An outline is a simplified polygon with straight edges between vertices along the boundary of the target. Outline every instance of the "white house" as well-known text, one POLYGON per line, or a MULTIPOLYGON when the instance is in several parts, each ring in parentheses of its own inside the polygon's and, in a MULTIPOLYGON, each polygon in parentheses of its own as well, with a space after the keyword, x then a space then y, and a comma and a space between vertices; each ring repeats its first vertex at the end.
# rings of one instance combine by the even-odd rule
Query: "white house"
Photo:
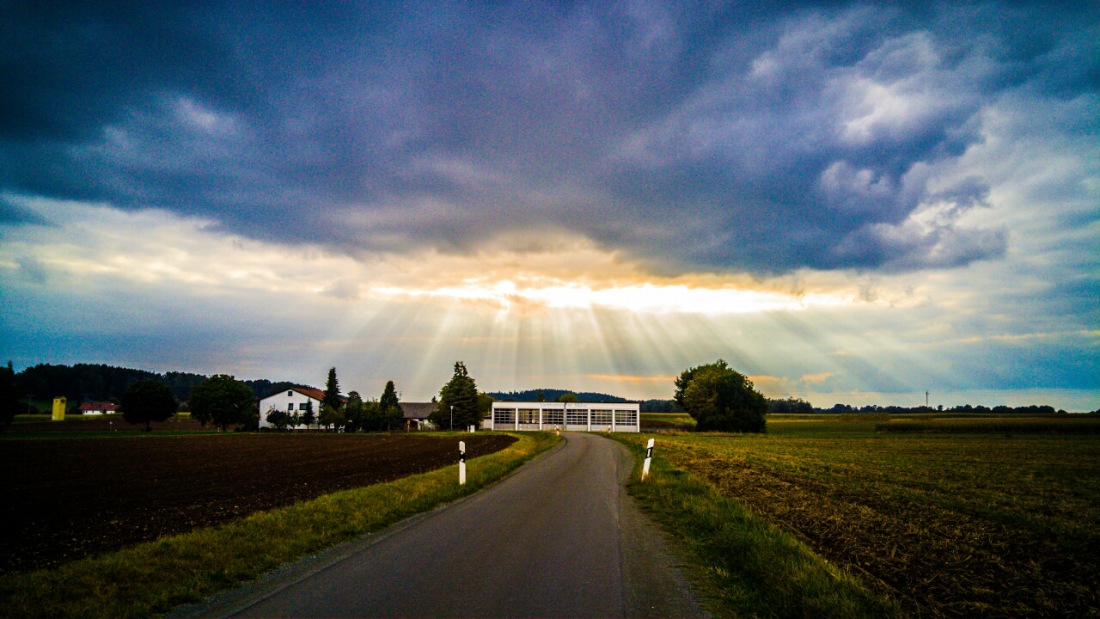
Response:
POLYGON ((640 403, 571 403, 549 402, 493 402, 491 416, 482 422, 482 428, 506 431, 543 430, 559 429, 577 431, 640 432, 640 403))
POLYGON ((109 402, 87 402, 80 405, 78 409, 82 414, 89 415, 96 415, 112 413, 117 413, 119 409, 119 405, 109 402))
MULTIPOLYGON (((260 400, 259 405, 259 428, 269 428, 273 427, 266 419, 268 412, 276 410, 302 414, 311 409, 316 417, 320 412, 321 402, 324 396, 323 392, 319 389, 299 387, 292 387, 286 390, 278 392, 260 400)), ((317 427, 315 423, 312 427, 317 427)))

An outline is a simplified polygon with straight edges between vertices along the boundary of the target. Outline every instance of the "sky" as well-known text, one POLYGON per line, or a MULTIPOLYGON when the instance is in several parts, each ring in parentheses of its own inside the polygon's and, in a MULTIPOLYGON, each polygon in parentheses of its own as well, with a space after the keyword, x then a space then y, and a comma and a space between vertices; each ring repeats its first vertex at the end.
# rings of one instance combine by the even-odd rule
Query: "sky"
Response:
POLYGON ((1100 2, 596 2, 164 3, 16 1, 0 5, 0 357, 15 365, 89 363, 320 384, 335 366, 343 389, 373 396, 393 379, 404 401, 425 401, 438 393, 460 359, 483 391, 559 388, 641 399, 672 397, 674 377, 689 367, 724 359, 770 397, 798 397, 820 406, 933 404, 1048 404, 1074 412, 1100 409, 1100 2))

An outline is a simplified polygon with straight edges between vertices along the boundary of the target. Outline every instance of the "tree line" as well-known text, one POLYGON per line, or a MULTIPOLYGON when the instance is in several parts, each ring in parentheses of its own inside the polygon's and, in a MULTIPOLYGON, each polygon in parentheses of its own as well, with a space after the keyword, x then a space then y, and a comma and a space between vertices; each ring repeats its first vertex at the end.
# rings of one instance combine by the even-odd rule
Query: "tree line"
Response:
MULTIPOLYGON (((185 372, 172 372, 160 373, 144 370, 111 366, 103 364, 76 364, 71 366, 63 365, 39 364, 14 374, 15 386, 26 400, 48 403, 58 396, 66 397, 72 407, 87 401, 104 401, 121 403, 121 397, 132 385, 141 380, 152 380, 165 384, 179 402, 189 401, 193 389, 211 377, 185 372)), ((291 387, 303 387, 307 385, 284 381, 274 382, 264 379, 242 381, 258 398, 291 387)))

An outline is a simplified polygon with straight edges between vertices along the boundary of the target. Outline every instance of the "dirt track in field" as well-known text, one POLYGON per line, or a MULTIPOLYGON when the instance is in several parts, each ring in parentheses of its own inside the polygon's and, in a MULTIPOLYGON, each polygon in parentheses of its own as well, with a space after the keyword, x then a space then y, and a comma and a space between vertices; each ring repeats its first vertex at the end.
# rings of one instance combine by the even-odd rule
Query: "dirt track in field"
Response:
MULTIPOLYGON (((227 522, 257 511, 266 510, 340 490, 383 482, 457 463, 458 438, 400 435, 255 434, 218 435, 0 440, 1 497, 0 516, 8 524, 0 528, 0 573, 47 567, 169 535, 227 522)), ((504 435, 478 434, 464 437, 468 459, 501 450, 517 439, 504 435)))

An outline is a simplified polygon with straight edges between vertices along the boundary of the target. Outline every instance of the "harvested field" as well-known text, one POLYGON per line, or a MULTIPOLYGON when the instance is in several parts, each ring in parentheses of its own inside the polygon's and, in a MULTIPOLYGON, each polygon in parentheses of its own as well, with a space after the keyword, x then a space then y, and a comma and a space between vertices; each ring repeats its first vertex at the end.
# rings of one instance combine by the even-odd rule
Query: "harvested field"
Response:
POLYGON ((804 541, 830 561, 860 576, 872 587, 900 601, 912 615, 937 617, 1100 616, 1100 594, 1094 586, 1100 576, 1100 441, 1089 437, 923 436, 832 435, 817 427, 801 436, 793 429, 783 429, 785 436, 669 436, 658 439, 658 451, 677 466, 700 477, 759 516, 804 541))
MULTIPOLYGON (((262 511, 345 489, 383 482, 457 463, 457 437, 390 435, 274 434, 218 434, 191 436, 139 436, 119 438, 0 440, 0 465, 3 471, 1 515, 8 524, 0 533, 0 568, 4 573, 46 567, 176 533, 212 526, 262 511)), ((513 437, 494 434, 477 434, 464 437, 468 459, 500 450, 517 440, 513 437)))

